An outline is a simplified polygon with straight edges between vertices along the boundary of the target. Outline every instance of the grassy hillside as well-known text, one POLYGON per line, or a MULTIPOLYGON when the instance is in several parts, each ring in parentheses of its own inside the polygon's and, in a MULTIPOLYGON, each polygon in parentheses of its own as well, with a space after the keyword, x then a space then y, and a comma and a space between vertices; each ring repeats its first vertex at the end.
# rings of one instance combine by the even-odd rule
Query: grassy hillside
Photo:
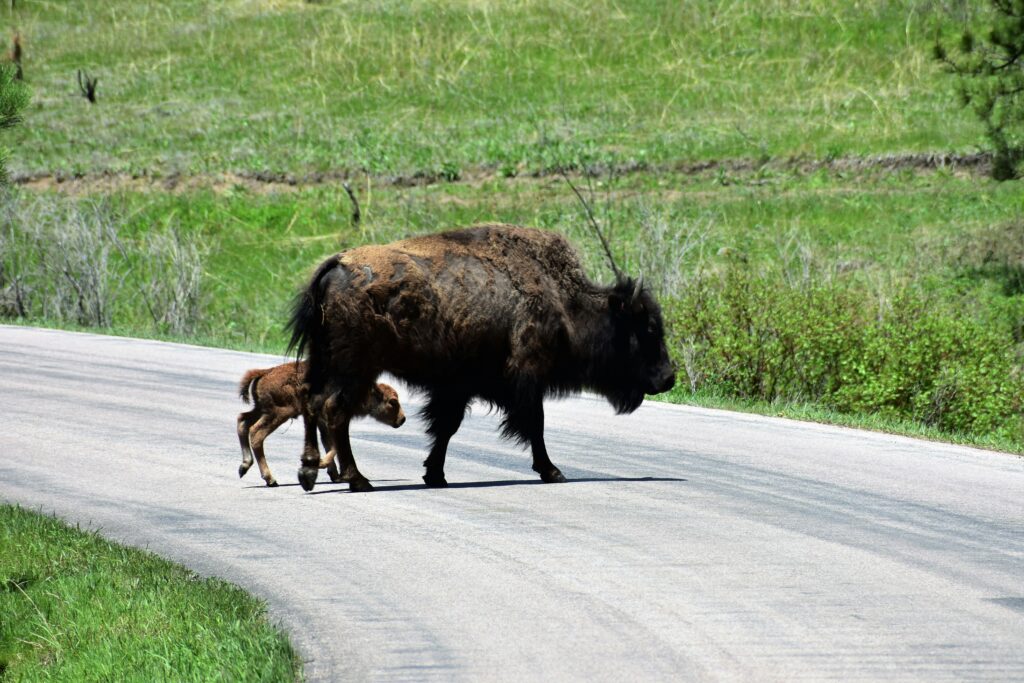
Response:
POLYGON ((315 263, 338 248, 493 219, 562 230, 578 245, 594 277, 611 277, 574 198, 556 172, 567 169, 586 188, 624 263, 654 284, 671 323, 671 350, 681 368, 680 385, 671 398, 861 423, 1024 451, 1024 200, 1019 184, 987 180, 981 127, 954 103, 949 81, 928 56, 934 37, 974 20, 984 3, 775 1, 761 2, 374 1, 228 0, 224 2, 23 2, 5 17, 23 35, 25 72, 35 95, 24 125, 12 132, 12 169, 24 186, 8 203, 3 231, 0 312, 9 317, 280 352, 288 301, 315 263), (77 69, 100 79, 95 106, 77 93, 77 69), (364 221, 354 228, 341 180, 349 180, 360 197, 364 221))
POLYGON ((942 4, 919 0, 855 3, 802 0, 665 2, 650 0, 571 3, 552 0, 356 1, 251 0, 150 2, 132 0, 44 2, 25 0, 6 16, 24 37, 26 73, 35 90, 33 110, 16 137, 17 147, 32 150, 14 161, 22 172, 120 172, 160 174, 231 171, 417 173, 457 173, 480 167, 515 172, 549 169, 584 159, 660 165, 705 159, 884 154, 923 151, 972 151, 980 141, 981 127, 950 107, 950 94, 927 53, 942 15, 942 4), (81 68, 99 80, 96 106, 77 95, 76 72, 81 68))

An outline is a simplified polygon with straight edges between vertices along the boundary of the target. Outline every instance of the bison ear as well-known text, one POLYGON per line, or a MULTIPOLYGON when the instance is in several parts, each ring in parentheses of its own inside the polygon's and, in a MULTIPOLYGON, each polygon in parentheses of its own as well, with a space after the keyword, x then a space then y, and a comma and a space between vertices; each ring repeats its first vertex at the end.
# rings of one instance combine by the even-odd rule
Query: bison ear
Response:
POLYGON ((644 278, 642 273, 635 283, 632 294, 631 299, 631 303, 632 303, 637 301, 643 289, 644 283, 644 278))
POLYGON ((608 300, 609 310, 613 315, 617 315, 623 312, 626 308, 627 302, 621 295, 616 292, 609 293, 608 300))

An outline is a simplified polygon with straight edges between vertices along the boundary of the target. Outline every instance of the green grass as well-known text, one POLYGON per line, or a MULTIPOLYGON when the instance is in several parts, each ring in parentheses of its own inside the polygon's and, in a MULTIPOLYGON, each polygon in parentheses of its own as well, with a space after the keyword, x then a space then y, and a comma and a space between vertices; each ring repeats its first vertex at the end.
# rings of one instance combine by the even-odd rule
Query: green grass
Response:
POLYGON ((862 429, 940 442, 950 443, 1024 455, 1024 444, 1021 440, 992 435, 956 432, 929 427, 917 421, 873 414, 852 414, 829 409, 817 404, 788 401, 773 402, 738 398, 707 391, 692 393, 685 387, 678 386, 662 398, 667 402, 762 415, 862 429))
POLYGON ((478 167, 513 173, 603 161, 650 164, 702 159, 881 154, 934 150, 973 151, 983 142, 983 128, 953 105, 948 81, 928 55, 937 27, 950 32, 959 22, 933 4, 910 0, 853 4, 814 0, 662 2, 657 0, 568 2, 557 0, 391 1, 181 0, 172 4, 117 0, 100 4, 70 0, 63 2, 23 2, 6 12, 8 25, 23 33, 25 70, 35 98, 14 140, 13 171, 83 173, 106 171, 157 174, 267 170, 302 174, 318 171, 454 175, 478 167), (96 106, 77 95, 76 73, 81 68, 99 80, 96 106))
POLYGON ((141 681, 291 681, 299 678, 300 663, 285 636, 267 622, 264 605, 238 588, 217 579, 206 579, 149 553, 120 546, 101 539, 97 533, 70 528, 58 520, 14 506, 0 504, 0 679, 7 681, 73 681, 96 680, 141 681))
MULTIPOLYGON (((207 249, 206 334, 219 335, 232 346, 241 343, 277 351, 284 347, 283 321, 291 298, 320 259, 340 248, 493 219, 562 230, 587 254, 594 277, 611 278, 598 253, 596 240, 586 231, 577 201, 561 182, 535 183, 495 179, 481 186, 433 186, 421 188, 377 188, 367 202, 365 188, 362 229, 350 228, 348 200, 342 189, 327 187, 276 195, 193 193, 180 195, 130 193, 116 197, 132 233, 141 234, 167 223, 197 235, 207 249)), ((737 178, 725 186, 713 178, 633 176, 623 181, 614 194, 607 219, 613 224, 616 252, 630 270, 638 269, 632 246, 642 237, 643 211, 653 211, 663 216, 677 233, 692 227, 707 234, 703 250, 688 257, 688 268, 715 261, 715 255, 726 246, 767 262, 777 262, 798 247, 808 249, 819 262, 848 262, 883 279, 931 269, 947 272, 944 260, 980 230, 1014 219, 1024 207, 1024 200, 1016 186, 949 175, 837 179, 822 173, 804 177, 783 176, 769 181, 737 178)), ((600 211, 605 203, 600 189, 594 197, 600 211)))

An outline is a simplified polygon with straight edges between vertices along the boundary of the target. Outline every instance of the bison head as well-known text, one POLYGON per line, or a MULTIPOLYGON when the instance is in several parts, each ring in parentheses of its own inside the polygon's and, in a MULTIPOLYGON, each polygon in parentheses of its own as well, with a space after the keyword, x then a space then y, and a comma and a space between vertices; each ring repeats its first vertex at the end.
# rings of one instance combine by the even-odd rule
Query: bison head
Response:
POLYGON ((632 412, 641 404, 645 394, 657 394, 670 390, 675 382, 675 372, 665 344, 663 323, 660 307, 646 287, 641 279, 621 278, 608 294, 608 313, 611 324, 611 357, 606 370, 609 374, 603 392, 619 414, 632 412))

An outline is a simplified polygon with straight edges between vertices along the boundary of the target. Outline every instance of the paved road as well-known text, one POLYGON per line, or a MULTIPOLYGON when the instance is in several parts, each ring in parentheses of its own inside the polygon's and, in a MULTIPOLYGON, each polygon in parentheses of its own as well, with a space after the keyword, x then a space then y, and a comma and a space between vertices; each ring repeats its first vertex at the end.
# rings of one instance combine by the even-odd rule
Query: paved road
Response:
POLYGON ((425 440, 417 418, 398 431, 364 420, 353 431, 359 464, 379 490, 359 495, 324 481, 309 495, 294 484, 302 432, 299 423, 268 441, 269 460, 283 486, 265 489, 255 470, 238 480, 235 383, 245 368, 278 362, 272 357, 144 341, 0 326, 0 496, 100 528, 104 534, 229 579, 263 596, 303 653, 310 680, 923 680, 1024 680, 1024 460, 1013 456, 784 420, 648 403, 632 416, 616 417, 604 402, 587 397, 548 405, 548 448, 571 482, 543 486, 529 469, 529 456, 495 437, 496 417, 478 408, 453 441, 447 471, 451 489, 427 490, 419 483, 425 440))

